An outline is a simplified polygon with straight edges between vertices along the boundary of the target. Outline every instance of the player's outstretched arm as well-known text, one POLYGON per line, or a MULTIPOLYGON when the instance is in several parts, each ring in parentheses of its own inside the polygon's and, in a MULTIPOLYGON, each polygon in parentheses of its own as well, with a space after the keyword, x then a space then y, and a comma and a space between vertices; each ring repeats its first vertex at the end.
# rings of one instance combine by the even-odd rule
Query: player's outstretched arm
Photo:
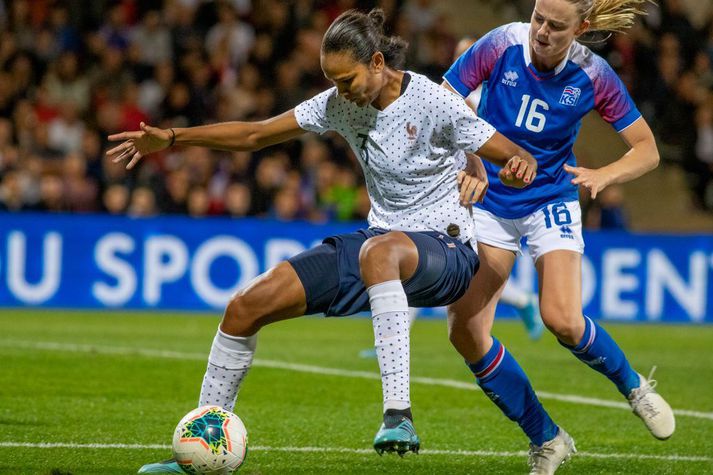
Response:
POLYGON ((593 169, 564 165, 565 171, 573 175, 571 183, 583 186, 589 190, 592 200, 596 198, 597 194, 609 185, 624 183, 635 179, 657 167, 660 159, 659 154, 653 133, 645 120, 641 118, 619 133, 630 148, 628 152, 618 160, 598 169, 593 169))
POLYGON ((116 163, 128 159, 127 169, 131 169, 144 156, 167 148, 175 144, 200 146, 216 149, 235 151, 252 151, 289 140, 306 132, 298 124, 293 109, 278 116, 258 122, 227 122, 201 126, 184 128, 161 129, 142 123, 139 131, 129 131, 111 135, 107 138, 111 141, 123 141, 119 145, 107 151, 107 155, 116 163))

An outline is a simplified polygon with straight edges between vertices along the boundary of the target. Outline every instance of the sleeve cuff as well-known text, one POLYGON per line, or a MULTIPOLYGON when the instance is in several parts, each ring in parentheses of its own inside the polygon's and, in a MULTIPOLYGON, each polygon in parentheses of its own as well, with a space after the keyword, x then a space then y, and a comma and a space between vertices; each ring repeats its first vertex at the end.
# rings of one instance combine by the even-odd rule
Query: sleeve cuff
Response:
POLYGON ((622 131, 630 126, 640 118, 642 117, 641 113, 635 107, 623 117, 616 121, 611 124, 618 133, 622 131))
POLYGON ((443 77, 443 78, 455 91, 463 97, 466 98, 472 91, 471 89, 462 83, 458 76, 453 70, 448 70, 443 77))

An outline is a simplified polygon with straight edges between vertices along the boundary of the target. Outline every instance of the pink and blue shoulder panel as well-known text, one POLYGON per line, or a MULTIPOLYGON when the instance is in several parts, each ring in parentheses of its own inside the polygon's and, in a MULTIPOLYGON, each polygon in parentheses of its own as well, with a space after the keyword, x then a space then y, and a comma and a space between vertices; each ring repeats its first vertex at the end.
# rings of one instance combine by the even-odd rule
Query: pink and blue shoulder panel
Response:
POLYGON ((621 132, 640 118, 641 114, 634 103, 625 85, 607 62, 601 57, 593 53, 583 45, 576 44, 569 60, 576 64, 587 76, 591 82, 594 94, 594 108, 606 122, 610 123, 617 132, 621 132))
POLYGON ((462 96, 466 97, 482 83, 488 80, 497 63, 508 49, 522 44, 522 33, 524 28, 526 35, 527 23, 512 23, 494 29, 481 38, 460 56, 444 75, 444 79, 462 96))

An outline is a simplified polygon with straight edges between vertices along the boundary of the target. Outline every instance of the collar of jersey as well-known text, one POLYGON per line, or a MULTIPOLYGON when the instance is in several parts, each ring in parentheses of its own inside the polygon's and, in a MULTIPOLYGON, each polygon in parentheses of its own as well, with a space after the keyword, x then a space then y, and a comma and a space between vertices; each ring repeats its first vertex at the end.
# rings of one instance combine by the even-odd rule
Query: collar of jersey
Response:
POLYGON ((564 59, 557 65, 553 71, 543 73, 536 69, 532 62, 530 51, 529 41, 528 43, 523 44, 523 54, 525 63, 528 71, 538 80, 545 80, 553 78, 562 72, 568 64, 576 42, 573 42, 568 51, 564 59))
POLYGON ((412 89, 415 78, 415 73, 409 70, 403 70, 404 73, 408 73, 411 77, 405 91, 383 110, 376 109, 370 102, 367 107, 379 114, 388 114, 395 106, 401 99, 409 95, 412 89))

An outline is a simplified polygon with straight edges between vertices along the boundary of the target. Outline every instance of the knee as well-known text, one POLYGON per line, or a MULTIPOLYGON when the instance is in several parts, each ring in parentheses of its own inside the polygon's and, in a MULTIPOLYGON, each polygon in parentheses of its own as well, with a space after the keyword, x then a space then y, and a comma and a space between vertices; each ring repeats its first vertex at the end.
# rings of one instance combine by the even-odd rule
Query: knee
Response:
POLYGON ((252 304, 249 293, 242 290, 234 295, 226 307, 221 328, 226 333, 235 336, 248 336, 254 334, 262 327, 261 320, 262 315, 259 312, 259 308, 252 304))
POLYGON ((562 342, 568 345, 573 346, 579 343, 584 332, 584 320, 581 311, 573 311, 562 308, 542 308, 542 316, 545 326, 562 342))
POLYGON ((457 351, 468 361, 478 361, 487 351, 491 340, 489 327, 479 324, 474 317, 466 319, 453 319, 451 314, 449 314, 448 337, 450 342, 457 351))
POLYGON ((389 271, 400 274, 400 264, 403 252, 398 239, 390 234, 386 234, 371 238, 364 242, 360 249, 359 256, 359 263, 362 277, 368 286, 368 281, 376 274, 380 274, 385 271, 389 271))
POLYGON ((361 246, 359 254, 359 262, 361 266, 377 264, 386 264, 397 261, 394 243, 390 236, 387 234, 368 239, 361 246))

